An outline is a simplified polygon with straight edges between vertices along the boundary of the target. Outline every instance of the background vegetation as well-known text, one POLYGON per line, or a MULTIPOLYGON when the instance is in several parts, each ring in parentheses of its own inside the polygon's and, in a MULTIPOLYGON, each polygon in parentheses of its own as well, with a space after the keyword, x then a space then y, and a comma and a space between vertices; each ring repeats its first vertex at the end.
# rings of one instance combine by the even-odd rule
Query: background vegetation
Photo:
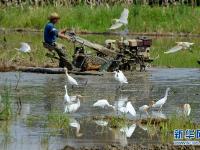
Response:
MULTIPOLYGON (((59 29, 60 28, 66 28, 79 30, 84 31, 86 30, 91 31, 104 32, 109 30, 107 29, 111 26, 113 18, 118 18, 123 10, 124 6, 116 5, 112 7, 99 6, 99 7, 92 8, 86 5, 79 5, 74 7, 62 7, 60 6, 56 7, 52 6, 38 7, 23 7, 25 8, 17 7, 8 7, 0 10, 0 27, 9 28, 27 28, 42 29, 47 21, 47 17, 50 13, 55 11, 59 13, 61 17, 61 22, 57 25, 59 29)), ((178 33, 182 32, 187 33, 200 33, 199 27, 200 21, 200 7, 191 8, 193 7, 183 6, 161 7, 140 6, 136 5, 131 5, 127 8, 129 8, 130 12, 128 28, 130 32, 173 32, 178 33)))

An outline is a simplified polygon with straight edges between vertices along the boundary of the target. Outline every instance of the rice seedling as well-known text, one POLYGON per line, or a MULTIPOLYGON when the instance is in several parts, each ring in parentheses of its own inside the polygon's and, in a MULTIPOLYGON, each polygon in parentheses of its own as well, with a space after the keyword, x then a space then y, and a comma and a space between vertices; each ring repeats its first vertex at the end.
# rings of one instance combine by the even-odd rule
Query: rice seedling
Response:
POLYGON ((189 129, 199 129, 200 125, 194 122, 191 118, 178 115, 174 115, 172 116, 171 116, 167 122, 164 122, 160 123, 159 127, 160 129, 161 138, 163 142, 172 142, 174 139, 173 133, 175 129, 180 129, 184 130, 189 129))
POLYGON ((123 127, 128 123, 128 119, 124 116, 125 117, 113 116, 110 118, 109 117, 108 124, 111 128, 119 128, 123 127))
POLYGON ((7 84, 4 88, 4 90, 2 94, 0 102, 1 104, 0 120, 8 120, 10 119, 12 115, 11 100, 11 89, 7 84))

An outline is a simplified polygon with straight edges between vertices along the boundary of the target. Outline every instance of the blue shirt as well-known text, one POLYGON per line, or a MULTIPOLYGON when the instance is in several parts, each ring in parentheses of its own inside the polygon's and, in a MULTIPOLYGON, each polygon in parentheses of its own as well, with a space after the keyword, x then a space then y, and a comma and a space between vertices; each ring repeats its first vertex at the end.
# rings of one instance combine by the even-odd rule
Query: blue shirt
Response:
POLYGON ((55 43, 56 40, 58 36, 58 31, 55 27, 53 23, 50 22, 46 24, 44 31, 44 39, 45 43, 51 44, 55 43))

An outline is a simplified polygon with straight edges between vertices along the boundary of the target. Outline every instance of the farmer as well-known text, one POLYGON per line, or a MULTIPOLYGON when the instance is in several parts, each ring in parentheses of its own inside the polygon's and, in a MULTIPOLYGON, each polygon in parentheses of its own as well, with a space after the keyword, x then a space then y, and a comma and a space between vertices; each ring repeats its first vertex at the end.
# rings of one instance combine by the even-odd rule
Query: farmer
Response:
POLYGON ((73 68, 73 66, 69 62, 65 53, 65 47, 64 49, 63 45, 56 43, 57 38, 65 39, 69 41, 71 40, 69 36, 65 35, 66 29, 61 30, 59 31, 55 28, 55 24, 59 22, 60 18, 58 14, 54 12, 55 13, 50 14, 50 16, 48 18, 49 22, 46 25, 44 29, 44 44, 43 42, 44 47, 48 49, 48 50, 52 52, 54 51, 58 54, 59 58, 59 67, 66 67, 70 70, 74 69, 73 68))

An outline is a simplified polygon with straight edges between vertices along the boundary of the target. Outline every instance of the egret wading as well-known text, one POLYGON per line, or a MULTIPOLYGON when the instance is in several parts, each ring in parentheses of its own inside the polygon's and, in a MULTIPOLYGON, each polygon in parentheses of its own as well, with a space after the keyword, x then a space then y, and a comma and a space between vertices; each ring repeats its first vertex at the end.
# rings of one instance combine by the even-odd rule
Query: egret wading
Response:
POLYGON ((127 103, 125 107, 121 107, 117 109, 121 112, 121 113, 126 114, 130 113, 133 117, 136 117, 136 112, 133 106, 130 101, 128 102, 127 103))
POLYGON ((121 88, 123 84, 128 84, 128 80, 127 79, 123 73, 122 71, 118 70, 113 72, 114 73, 114 77, 116 81, 118 81, 120 85, 119 88, 121 88))
POLYGON ((67 80, 70 85, 72 85, 72 87, 75 86, 79 85, 78 84, 78 83, 73 77, 68 74, 68 69, 66 68, 64 68, 66 76, 67 76, 67 80))
POLYGON ((165 94, 165 96, 161 99, 156 102, 152 101, 152 107, 155 108, 159 108, 159 112, 160 111, 162 110, 162 106, 166 103, 168 95, 168 91, 169 93, 170 88, 167 88, 165 94))
POLYGON ((65 91, 64 100, 65 103, 71 103, 71 100, 68 94, 67 85, 63 86, 65 87, 65 91))
POLYGON ((190 104, 183 104, 182 107, 184 117, 185 116, 189 116, 191 112, 191 108, 190 104))
POLYGON ((71 97, 71 103, 67 103, 65 106, 65 108, 64 112, 67 113, 65 112, 70 113, 75 113, 80 107, 80 98, 82 98, 82 96, 81 95, 78 95, 71 97))
POLYGON ((153 105, 151 104, 149 105, 144 105, 140 107, 139 106, 140 116, 140 118, 142 113, 146 113, 147 116, 149 116, 148 109, 153 105))
POLYGON ((114 106, 109 104, 109 103, 106 99, 103 99, 99 100, 93 104, 93 107, 108 108, 112 108, 115 109, 115 107, 114 106))

